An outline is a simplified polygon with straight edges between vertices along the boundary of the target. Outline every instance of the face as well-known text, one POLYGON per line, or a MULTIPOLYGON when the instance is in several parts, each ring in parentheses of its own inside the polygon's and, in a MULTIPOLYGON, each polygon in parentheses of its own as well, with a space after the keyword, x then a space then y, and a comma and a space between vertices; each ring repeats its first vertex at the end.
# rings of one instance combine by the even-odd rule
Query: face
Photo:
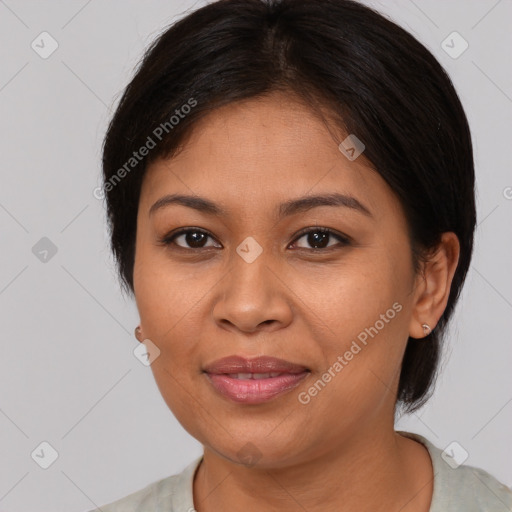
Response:
POLYGON ((134 287, 143 336, 161 351, 151 367, 163 398, 185 429, 206 447, 235 462, 247 455, 270 467, 300 462, 330 451, 344 443, 392 426, 399 369, 413 317, 416 277, 413 270, 405 216, 393 192, 376 172, 372 171, 362 155, 351 161, 343 154, 324 123, 299 103, 279 94, 218 108, 196 126, 183 151, 171 159, 154 161, 144 178, 138 211, 134 287), (285 375, 278 386, 265 379, 270 394, 246 391, 255 387, 225 376, 223 383, 235 392, 230 398, 217 390, 205 368, 216 360, 233 355, 250 359, 260 356, 277 357, 307 369, 299 375, 285 375), (174 193, 203 199, 214 205, 181 201, 154 203, 174 193), (345 197, 338 201, 297 202, 305 198, 331 196, 345 197))

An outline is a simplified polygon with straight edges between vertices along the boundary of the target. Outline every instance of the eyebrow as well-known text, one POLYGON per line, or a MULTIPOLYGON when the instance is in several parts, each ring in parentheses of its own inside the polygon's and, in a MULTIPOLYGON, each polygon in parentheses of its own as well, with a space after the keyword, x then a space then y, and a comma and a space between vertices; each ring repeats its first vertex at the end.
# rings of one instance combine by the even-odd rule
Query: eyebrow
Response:
MULTIPOLYGON (((345 207, 355 210, 369 217, 374 218, 369 209, 353 196, 337 193, 323 195, 307 196, 287 201, 279 206, 279 218, 290 216, 299 213, 318 207, 326 206, 345 207)), ((209 215, 216 216, 227 216, 227 211, 215 203, 205 198, 197 196, 178 194, 173 194, 164 196, 156 201, 151 207, 149 211, 149 216, 153 215, 156 211, 172 204, 176 204, 188 207, 209 215)))

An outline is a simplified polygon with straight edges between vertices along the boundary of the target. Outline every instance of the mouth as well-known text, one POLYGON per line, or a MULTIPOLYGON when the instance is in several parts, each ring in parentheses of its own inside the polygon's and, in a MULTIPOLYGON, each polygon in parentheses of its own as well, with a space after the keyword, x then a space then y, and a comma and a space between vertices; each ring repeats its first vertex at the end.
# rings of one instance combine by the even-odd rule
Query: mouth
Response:
POLYGON ((237 403, 256 404, 267 402, 284 394, 299 385, 312 371, 304 366, 280 359, 266 356, 249 359, 239 356, 230 356, 216 361, 206 366, 203 371, 214 390, 222 396, 237 403))

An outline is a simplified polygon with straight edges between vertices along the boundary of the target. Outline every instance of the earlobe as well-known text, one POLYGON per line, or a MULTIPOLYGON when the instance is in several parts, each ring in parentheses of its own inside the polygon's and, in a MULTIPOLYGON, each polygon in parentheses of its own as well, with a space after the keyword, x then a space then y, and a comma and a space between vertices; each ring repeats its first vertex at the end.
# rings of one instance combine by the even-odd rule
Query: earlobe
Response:
POLYGON ((134 332, 135 336, 139 342, 143 342, 142 341, 143 336, 142 338, 141 326, 139 325, 135 328, 134 332))
POLYGON ((421 281, 419 282, 418 295, 413 308, 409 333, 410 337, 420 339, 428 336, 438 322, 446 307, 449 297, 453 278, 458 263, 460 251, 460 243, 454 232, 447 232, 442 234, 440 242, 427 259, 424 264, 421 281))

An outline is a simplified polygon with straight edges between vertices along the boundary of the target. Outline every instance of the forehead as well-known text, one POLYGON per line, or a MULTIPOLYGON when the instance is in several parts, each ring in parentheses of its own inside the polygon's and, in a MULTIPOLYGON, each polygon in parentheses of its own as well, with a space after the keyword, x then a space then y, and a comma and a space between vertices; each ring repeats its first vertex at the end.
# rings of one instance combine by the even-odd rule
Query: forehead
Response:
POLYGON ((339 192, 356 196, 376 212, 387 206, 383 203, 394 200, 390 190, 382 178, 372 170, 363 155, 351 162, 339 149, 337 144, 347 136, 332 124, 327 125, 311 108, 279 92, 262 98, 233 103, 214 110, 195 125, 181 152, 173 158, 156 160, 147 170, 141 193, 141 200, 147 209, 163 194, 181 192, 206 196, 216 202, 236 209, 245 205, 263 208, 290 198, 311 194, 339 192))

